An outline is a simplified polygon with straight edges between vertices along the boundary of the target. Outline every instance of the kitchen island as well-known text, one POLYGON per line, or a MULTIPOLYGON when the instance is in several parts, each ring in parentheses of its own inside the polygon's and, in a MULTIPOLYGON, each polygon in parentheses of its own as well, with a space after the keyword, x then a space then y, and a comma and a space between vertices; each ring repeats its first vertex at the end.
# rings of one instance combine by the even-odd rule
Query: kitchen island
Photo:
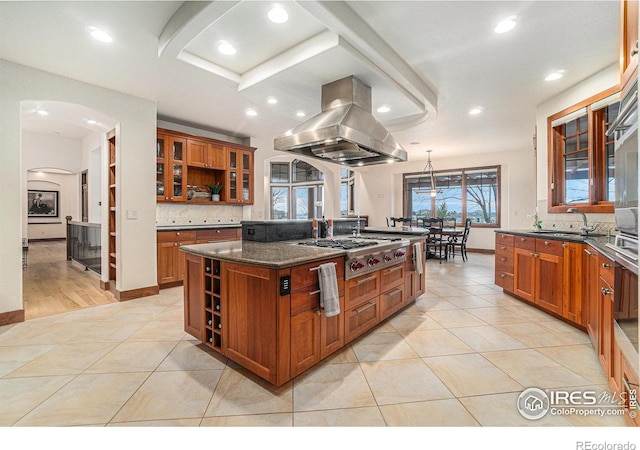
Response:
MULTIPOLYGON (((425 291, 424 269, 420 274, 414 261, 414 246, 410 245, 380 258, 371 257, 371 266, 360 276, 357 267, 348 266, 349 250, 302 245, 297 241, 270 242, 232 241, 217 243, 181 246, 186 256, 184 292, 185 331, 201 341, 210 348, 229 358, 274 385, 281 386, 410 304, 425 291), (335 263, 341 313, 327 318, 320 306, 318 267, 327 263, 335 263)), ((422 253, 416 257, 424 259, 424 244, 417 236, 411 243, 418 242, 422 253)))

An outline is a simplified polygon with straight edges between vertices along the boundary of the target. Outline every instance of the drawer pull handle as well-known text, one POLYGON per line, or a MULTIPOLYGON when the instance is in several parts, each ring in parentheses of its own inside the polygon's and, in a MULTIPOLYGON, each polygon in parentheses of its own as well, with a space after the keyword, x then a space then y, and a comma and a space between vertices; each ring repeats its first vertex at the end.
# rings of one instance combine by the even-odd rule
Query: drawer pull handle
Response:
POLYGON ((602 268, 611 268, 611 264, 606 263, 602 263, 602 268))
POLYGON ((505 278, 506 276, 506 274, 502 273, 500 275, 501 278, 505 278))
POLYGON ((526 238, 522 237, 520 238, 521 242, 527 241, 526 240, 526 238))
POLYGON ((611 290, 610 290, 606 288, 601 288, 601 293, 604 295, 609 295, 611 294, 611 290))
POLYGON ((588 249, 584 249, 584 251, 587 255, 591 256, 592 254, 588 249))
POLYGON ((528 254, 532 257, 536 257, 535 256, 533 252, 531 252, 528 254))
POLYGON ((502 262, 506 262, 507 259, 504 257, 502 257, 501 260, 502 262))
POLYGON ((359 314, 375 306, 375 303, 370 302, 367 305, 360 308, 356 310, 355 311, 356 314, 359 314))
POLYGON ((402 289, 399 288, 391 292, 387 293, 387 295, 389 298, 396 295, 397 294, 402 292, 402 289))
POLYGON ((387 273, 392 273, 394 272, 402 269, 402 266, 397 266, 397 267, 390 269, 389 269, 387 273))
POLYGON ((550 244, 550 242, 548 241, 544 241, 544 245, 547 246, 551 245, 550 244))
MULTIPOLYGON (((315 271, 319 270, 319 266, 311 268, 307 269, 310 271, 315 271)), ((336 265, 338 264, 334 262, 332 264, 336 265)))
POLYGON ((319 288, 318 290, 312 291, 308 293, 310 297, 311 296, 312 296, 320 293, 321 291, 319 288))
POLYGON ((562 246, 562 248, 567 248, 567 244, 565 243, 563 243, 562 246))
POLYGON ((358 284, 358 285, 366 282, 371 281, 376 279, 376 276, 371 276, 360 280, 358 280, 356 284, 358 284))

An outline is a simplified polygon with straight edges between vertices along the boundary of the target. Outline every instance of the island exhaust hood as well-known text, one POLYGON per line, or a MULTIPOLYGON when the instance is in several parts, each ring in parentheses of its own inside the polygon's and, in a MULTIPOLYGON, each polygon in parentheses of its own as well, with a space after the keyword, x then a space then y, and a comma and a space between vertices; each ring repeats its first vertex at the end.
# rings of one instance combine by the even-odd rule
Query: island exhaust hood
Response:
POLYGON ((274 140, 274 149, 290 152, 348 166, 361 166, 406 161, 407 153, 382 124, 375 119, 371 112, 371 88, 353 76, 322 85, 321 113, 293 128, 274 140))

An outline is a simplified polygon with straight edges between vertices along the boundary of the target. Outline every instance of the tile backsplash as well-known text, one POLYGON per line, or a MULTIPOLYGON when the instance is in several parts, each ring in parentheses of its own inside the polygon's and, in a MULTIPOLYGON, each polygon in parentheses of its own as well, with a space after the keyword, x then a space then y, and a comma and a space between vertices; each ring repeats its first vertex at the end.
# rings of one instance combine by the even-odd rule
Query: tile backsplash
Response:
POLYGON ((243 207, 230 205, 205 205, 178 203, 158 203, 156 206, 156 226, 162 226, 185 225, 205 225, 228 224, 239 224, 243 218, 243 207))
MULTIPOLYGON (((544 229, 557 229, 561 231, 578 231, 583 224, 582 215, 574 213, 567 213, 551 214, 547 213, 547 200, 538 200, 538 215, 544 229)), ((586 215, 589 226, 597 224, 596 233, 605 233, 609 232, 613 234, 617 233, 615 225, 614 213, 605 214, 597 213, 587 213, 586 215)))

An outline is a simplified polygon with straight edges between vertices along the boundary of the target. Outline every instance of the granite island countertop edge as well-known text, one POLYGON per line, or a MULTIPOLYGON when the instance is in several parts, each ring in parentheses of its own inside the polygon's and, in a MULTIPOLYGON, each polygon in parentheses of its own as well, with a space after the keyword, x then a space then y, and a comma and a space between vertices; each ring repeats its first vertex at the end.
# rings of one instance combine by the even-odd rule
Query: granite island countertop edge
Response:
MULTIPOLYGON (((570 236, 565 235, 561 236, 554 236, 553 233, 540 233, 532 231, 522 230, 495 229, 495 233, 501 233, 552 240, 565 241, 580 243, 584 243, 590 246, 611 260, 615 260, 615 254, 613 250, 606 246, 607 242, 613 244, 615 239, 615 235, 594 237, 578 235, 570 236)), ((562 231, 558 230, 558 233, 562 234, 562 231)))

